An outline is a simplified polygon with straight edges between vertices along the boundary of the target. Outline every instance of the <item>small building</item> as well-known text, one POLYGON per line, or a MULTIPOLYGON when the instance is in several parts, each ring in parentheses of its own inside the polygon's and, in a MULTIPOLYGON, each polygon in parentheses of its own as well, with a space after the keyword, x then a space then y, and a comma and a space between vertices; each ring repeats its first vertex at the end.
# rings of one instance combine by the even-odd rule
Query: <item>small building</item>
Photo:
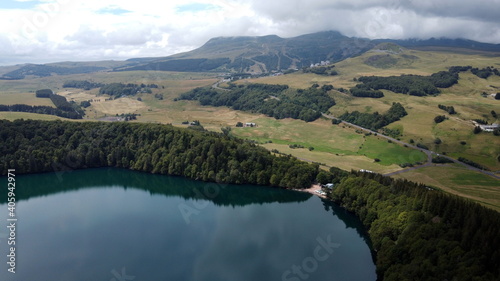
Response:
POLYGON ((479 125, 479 127, 480 127, 482 131, 489 132, 493 132, 495 129, 500 128, 500 125, 496 123, 495 123, 491 125, 479 125))
POLYGON ((256 123, 251 123, 247 122, 246 124, 245 122, 245 127, 256 127, 256 123))
POLYGON ((326 188, 331 189, 335 186, 334 185, 333 183, 327 183, 325 186, 326 188))

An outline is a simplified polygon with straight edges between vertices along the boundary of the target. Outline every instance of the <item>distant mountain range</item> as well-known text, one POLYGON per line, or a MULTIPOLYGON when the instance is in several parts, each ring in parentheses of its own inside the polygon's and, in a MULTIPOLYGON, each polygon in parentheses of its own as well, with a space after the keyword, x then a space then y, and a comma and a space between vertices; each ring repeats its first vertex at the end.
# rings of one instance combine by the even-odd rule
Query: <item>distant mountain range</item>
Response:
POLYGON ((41 77, 53 75, 59 75, 85 73, 100 71, 121 71, 144 70, 199 72, 213 71, 259 73, 299 68, 324 61, 336 62, 362 54, 383 42, 390 42, 408 48, 436 47, 445 48, 459 48, 489 52, 500 53, 500 44, 491 44, 462 39, 433 38, 426 40, 419 40, 415 39, 401 40, 382 39, 372 40, 360 38, 347 37, 335 31, 326 31, 289 38, 282 38, 274 35, 251 37, 219 37, 211 39, 201 47, 191 51, 166 57, 146 58, 135 58, 124 61, 76 62, 70 62, 38 65, 34 64, 21 65, 13 71, 11 66, 8 72, 4 72, 0 79, 22 79, 27 76, 36 76, 41 77))

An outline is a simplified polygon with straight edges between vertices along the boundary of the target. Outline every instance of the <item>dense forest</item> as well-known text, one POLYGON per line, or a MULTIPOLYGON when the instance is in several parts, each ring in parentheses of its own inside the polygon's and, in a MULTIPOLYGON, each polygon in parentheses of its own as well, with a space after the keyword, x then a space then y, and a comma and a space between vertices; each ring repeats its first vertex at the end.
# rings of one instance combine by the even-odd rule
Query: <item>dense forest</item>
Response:
POLYGON ((50 98, 51 95, 53 95, 53 91, 50 89, 40 89, 35 92, 35 96, 38 98, 50 98))
POLYGON ((370 129, 375 131, 394 122, 407 115, 407 113, 403 106, 399 103, 393 103, 390 109, 385 113, 381 114, 377 112, 371 113, 362 113, 358 111, 346 112, 338 117, 338 118, 347 122, 355 124, 362 127, 370 129))
POLYGON ((421 96, 436 95, 440 93, 439 88, 448 88, 458 83, 459 76, 457 75, 461 72, 466 72, 470 70, 474 75, 485 79, 492 75, 500 75, 498 69, 491 67, 486 67, 481 69, 470 66, 451 66, 448 71, 440 71, 429 76, 413 75, 407 75, 383 77, 373 76, 362 76, 355 81, 363 82, 350 89, 351 95, 359 97, 371 97, 376 98, 383 97, 383 93, 377 90, 384 89, 399 93, 417 96, 421 96))
POLYGON ((383 77, 373 76, 362 76, 356 80, 363 83, 351 88, 351 92, 359 89, 370 90, 379 90, 383 89, 392 91, 396 93, 409 94, 409 95, 420 96, 435 95, 440 93, 439 88, 446 88, 450 87, 458 82, 458 72, 446 71, 440 71, 429 76, 413 75, 407 75, 383 77))
POLYGON ((329 195, 336 202, 359 217, 367 229, 376 255, 377 274, 380 280, 388 281, 417 280, 433 281, 452 280, 500 280, 500 214, 471 201, 404 180, 395 180, 378 174, 366 173, 354 173, 341 181, 329 195))
POLYGON ((12 121, 0 120, 0 169, 4 175, 8 169, 15 169, 18 174, 98 167, 118 167, 154 173, 182 176, 199 180, 238 184, 243 183, 295 188, 309 187, 319 173, 319 166, 300 161, 290 156, 275 156, 265 149, 243 140, 232 138, 218 133, 176 128, 170 125, 129 123, 79 122, 20 120, 12 121))
POLYGON ((362 97, 379 98, 384 97, 383 91, 370 89, 370 87, 364 84, 357 84, 356 86, 350 89, 350 92, 352 96, 358 97, 362 97))
POLYGON ((289 118, 300 119, 308 122, 313 121, 320 117, 322 112, 325 112, 336 103, 328 94, 329 87, 312 87, 308 89, 291 89, 285 85, 250 84, 235 86, 229 90, 218 90, 211 88, 197 88, 189 92, 183 94, 177 99, 184 100, 198 100, 201 105, 224 106, 230 107, 233 109, 261 113, 277 119, 289 118))

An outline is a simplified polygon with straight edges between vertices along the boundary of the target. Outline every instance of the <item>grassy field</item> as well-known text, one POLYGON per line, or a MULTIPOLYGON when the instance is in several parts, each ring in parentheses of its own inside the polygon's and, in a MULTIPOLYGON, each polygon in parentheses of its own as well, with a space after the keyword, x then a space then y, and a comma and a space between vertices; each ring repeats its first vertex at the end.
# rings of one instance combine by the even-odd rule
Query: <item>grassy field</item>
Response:
MULTIPOLYGON (((484 119, 491 123, 500 121, 491 116, 490 111, 500 112, 500 102, 489 96, 483 98, 482 93, 492 94, 500 91, 500 77, 493 76, 483 80, 470 73, 461 73, 459 83, 447 89, 443 89, 442 93, 435 97, 415 97, 384 91, 385 97, 378 99, 358 98, 336 91, 331 92, 337 104, 330 109, 330 113, 337 116, 347 111, 374 112, 386 112, 393 102, 399 102, 407 109, 408 115, 387 127, 393 129, 398 129, 403 133, 400 137, 403 141, 419 143, 426 145, 433 150, 456 158, 463 157, 484 165, 494 171, 500 171, 500 162, 496 159, 500 154, 500 138, 485 132, 476 135, 472 133, 473 125, 470 119, 484 119), (453 105, 458 114, 450 115, 438 108, 438 104, 453 105), (434 119, 436 115, 446 115, 449 119, 439 124, 435 124, 434 119), (442 141, 438 146, 433 142, 438 138, 442 141)), ((384 76, 407 74, 428 75, 455 65, 469 65, 480 68, 488 66, 500 67, 500 56, 477 52, 452 52, 441 49, 431 51, 405 50, 399 55, 392 55, 397 63, 393 65, 382 65, 375 67, 364 62, 378 53, 367 53, 361 56, 336 63, 337 76, 325 76, 296 73, 288 75, 241 81, 237 83, 253 83, 288 84, 292 87, 305 88, 315 83, 320 85, 331 84, 338 88, 349 88, 355 85, 354 78, 373 75, 384 76)), ((493 178, 458 167, 429 167, 398 175, 405 178, 437 186, 446 191, 476 200, 500 211, 500 182, 493 178)), ((378 146, 382 144, 374 142, 372 138, 367 138, 356 154, 366 154, 366 159, 380 158, 382 162, 394 163, 403 159, 420 159, 417 155, 405 155, 385 147, 381 150, 378 146)), ((329 153, 328 157, 312 154, 308 158, 346 169, 368 167, 369 161, 359 160, 359 156, 349 155, 339 156, 329 153), (347 157, 358 157, 354 160, 347 157)), ((296 152, 290 149, 292 154, 299 156, 307 150, 296 152)), ((376 169, 384 166, 377 164, 372 170, 384 172, 376 169)), ((312 142, 304 141, 304 145, 312 142)), ((360 144, 353 142, 353 146, 360 144)))
POLYGON ((281 152, 294 155, 301 158, 325 164, 329 166, 335 166, 347 169, 367 169, 382 173, 386 173, 401 169, 398 164, 423 161, 427 158, 422 152, 403 147, 374 136, 368 136, 341 125, 332 125, 330 121, 322 119, 308 123, 303 121, 290 119, 278 120, 262 117, 251 121, 256 123, 258 127, 233 128, 232 134, 239 137, 255 140, 265 144, 264 146, 271 149, 276 149, 281 152), (288 146, 295 144, 305 148, 293 149, 288 146), (376 157, 381 162, 373 162, 376 157), (309 148, 314 148, 310 152, 309 148))
POLYGON ((50 99, 46 98, 37 98, 35 97, 35 93, 12 93, 0 92, 0 104, 8 105, 19 104, 25 104, 33 106, 47 106, 54 107, 53 103, 50 99))
MULTIPOLYGON (((409 115, 387 127, 393 129, 398 128, 402 133, 401 139, 407 142, 413 140, 417 143, 421 143, 440 153, 445 153, 454 157, 464 157, 477 162, 493 170, 500 170, 500 162, 496 160, 500 153, 500 138, 496 137, 491 133, 483 133, 476 135, 472 134, 473 126, 471 119, 484 119, 491 123, 500 123, 499 119, 492 116, 490 111, 500 112, 500 101, 496 100, 489 96, 484 98, 482 92, 489 94, 500 91, 500 76, 492 76, 487 79, 482 79, 470 73, 461 73, 459 83, 447 89, 443 89, 441 95, 429 97, 417 97, 398 94, 388 91, 383 91, 385 96, 379 99, 365 98, 355 98, 349 95, 336 91, 331 92, 337 104, 330 109, 331 114, 337 116, 347 111, 374 112, 385 112, 393 102, 400 102, 406 109, 409 115), (458 114, 452 116, 438 108, 439 104, 454 106, 458 114), (433 123, 436 115, 446 115, 449 119, 439 124, 433 123), (433 142, 438 138, 443 142, 438 145, 433 142), (465 145, 461 144, 465 140, 465 145)), ((352 80, 357 77, 370 75, 385 76, 407 74, 429 75, 455 65, 470 65, 481 68, 488 66, 498 67, 500 63, 500 57, 472 51, 455 53, 443 51, 436 51, 430 52, 415 50, 402 49, 401 54, 391 55, 396 63, 379 67, 375 67, 366 63, 371 57, 381 54, 372 52, 337 63, 335 68, 340 74, 336 76, 325 76, 296 73, 288 75, 241 81, 240 83, 258 82, 263 83, 289 84, 293 87, 310 87, 313 83, 324 84, 331 84, 338 88, 349 88, 358 83, 352 80)))
POLYGON ((65 91, 62 87, 63 83, 70 80, 86 80, 103 83, 116 83, 157 84, 166 88, 178 89, 182 91, 183 86, 195 84, 197 80, 203 80, 216 81, 215 77, 216 73, 201 73, 154 71, 131 71, 127 72, 101 72, 86 74, 64 75, 60 75, 38 78, 32 78, 20 80, 0 80, 0 93, 17 93, 35 91, 39 89, 49 88, 56 92, 65 91))
POLYGON ((437 187, 447 192, 471 199, 477 201, 486 206, 500 211, 500 181, 486 175, 466 169, 462 165, 455 164, 453 165, 426 167, 393 176, 399 178, 403 178, 437 187))
MULTIPOLYGON (((218 80, 215 73, 182 73, 151 71, 107 72, 8 81, 0 79, 0 103, 26 103, 34 105, 50 102, 46 99, 35 99, 33 92, 41 88, 50 88, 76 102, 92 99, 105 99, 107 96, 98 96, 98 90, 83 91, 78 89, 63 89, 62 84, 69 80, 88 80, 105 83, 119 82, 126 83, 159 84, 159 89, 153 89, 153 94, 140 94, 132 98, 122 98, 111 101, 95 101, 86 111, 88 120, 124 113, 140 113, 137 122, 171 123, 179 127, 183 121, 199 120, 206 129, 220 132, 220 127, 231 126, 233 135, 258 141, 265 147, 296 156, 302 159, 348 170, 366 169, 382 173, 387 173, 400 170, 398 164, 425 161, 424 153, 394 144, 372 135, 367 136, 350 128, 334 125, 324 118, 310 123, 290 119, 278 120, 261 115, 232 110, 225 107, 200 106, 197 101, 172 101, 181 94, 196 87, 211 85, 218 80), (237 122, 257 122, 256 128, 235 128, 237 122), (300 145, 305 148, 291 149, 290 144, 300 145), (163 94, 163 100, 156 98, 155 94, 163 94)), ((459 83, 435 97, 415 97, 384 91, 385 97, 378 99, 358 98, 336 91, 330 91, 337 104, 330 109, 331 114, 340 115, 346 111, 381 112, 388 110, 393 102, 401 102, 409 115, 387 127, 393 129, 399 129, 403 134, 399 137, 404 141, 425 144, 433 150, 454 157, 464 157, 479 163, 495 171, 500 169, 500 163, 496 159, 500 153, 500 138, 488 133, 472 134, 473 126, 469 119, 485 119, 491 123, 500 121, 490 116, 491 109, 500 114, 500 102, 480 94, 500 91, 500 77, 494 76, 485 80, 468 73, 461 73, 459 83), (458 114, 450 115, 438 108, 438 104, 453 105, 458 114), (449 119, 436 125, 433 120, 436 115, 446 115, 449 119), (434 144, 436 137, 443 141, 438 145, 434 144)), ((314 84, 331 84, 335 87, 350 88, 357 83, 352 79, 365 75, 375 75, 382 76, 408 74, 429 75, 453 65, 471 65, 475 67, 500 66, 500 57, 483 55, 477 52, 459 52, 406 50, 393 56, 389 59, 379 61, 372 59, 380 52, 372 52, 337 63, 335 68, 340 74, 336 76, 324 76, 297 72, 289 75, 240 80, 235 83, 258 83, 285 84, 295 88, 307 88, 314 84)), ((398 176, 436 186, 450 192, 479 201, 500 210, 498 180, 456 166, 421 168, 398 176)), ((1 112, 0 117, 12 120, 19 118, 62 119, 54 116, 23 113, 9 113, 1 112)))
POLYGON ((0 119, 4 119, 12 121, 18 119, 22 119, 43 120, 64 120, 71 121, 71 119, 62 118, 57 116, 52 115, 38 114, 33 113, 17 112, 0 112, 0 119))
POLYGON ((381 173, 390 173, 401 169, 399 166, 394 164, 390 165, 382 165, 365 156, 353 154, 352 155, 344 154, 333 154, 314 150, 310 152, 307 148, 299 149, 291 149, 288 145, 284 144, 267 143, 261 145, 270 150, 275 149, 282 153, 290 154, 304 161, 320 163, 322 168, 328 169, 330 167, 337 167, 348 171, 352 170, 358 170, 363 169, 375 171, 381 173))

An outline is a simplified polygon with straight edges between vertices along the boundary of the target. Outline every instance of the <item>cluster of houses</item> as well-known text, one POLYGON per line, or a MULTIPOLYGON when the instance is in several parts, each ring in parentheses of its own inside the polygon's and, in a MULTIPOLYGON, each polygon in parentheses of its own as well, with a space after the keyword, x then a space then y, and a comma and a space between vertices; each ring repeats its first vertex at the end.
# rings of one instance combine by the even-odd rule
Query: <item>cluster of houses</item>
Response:
POLYGON ((360 169, 359 172, 370 173, 374 173, 374 172, 370 170, 360 169))
POLYGON ((253 127, 251 128, 256 127, 257 127, 257 124, 256 123, 246 122, 248 123, 243 123, 243 126, 241 126, 241 122, 240 125, 240 127, 253 127))
POLYGON ((327 190, 331 191, 334 187, 334 184, 332 183, 326 183, 328 184, 321 185, 320 184, 321 188, 320 190, 316 190, 314 191, 320 195, 325 196, 327 194, 326 190, 327 190))
POLYGON ((479 127, 480 127, 482 131, 489 132, 493 132, 495 129, 500 128, 500 124, 495 123, 491 125, 479 125, 479 127))
POLYGON ((333 190, 334 184, 332 183, 328 183, 324 185, 323 186, 323 187, 331 190, 332 188, 333 190))
POLYGON ((488 132, 492 132, 497 129, 500 128, 500 124, 496 123, 494 123, 490 125, 485 124, 481 124, 473 120, 472 121, 473 125, 480 128, 483 131, 488 132))

